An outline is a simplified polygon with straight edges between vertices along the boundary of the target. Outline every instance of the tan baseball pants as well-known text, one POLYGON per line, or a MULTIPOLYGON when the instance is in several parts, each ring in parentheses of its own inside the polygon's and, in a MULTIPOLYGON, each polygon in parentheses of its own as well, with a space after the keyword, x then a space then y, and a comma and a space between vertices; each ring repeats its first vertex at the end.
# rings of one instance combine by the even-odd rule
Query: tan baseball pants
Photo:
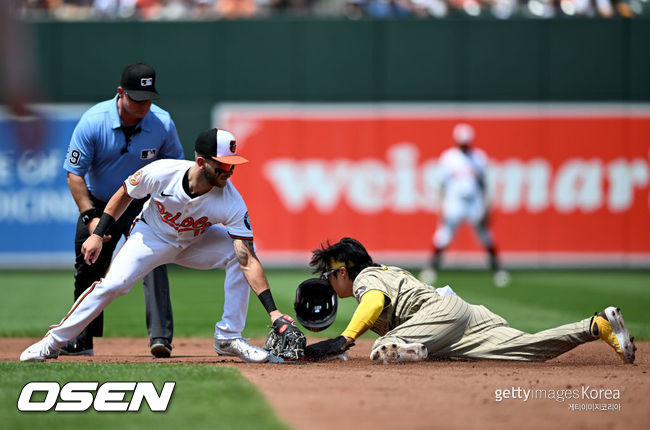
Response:
POLYGON ((546 330, 533 334, 526 333, 510 327, 506 321, 483 306, 469 304, 456 295, 442 296, 434 295, 412 318, 390 331, 375 342, 373 349, 384 344, 395 343, 422 343, 428 348, 430 358, 462 357, 467 358, 530 361, 544 361, 555 357, 579 345, 596 339, 590 332, 590 318, 581 321, 546 330))

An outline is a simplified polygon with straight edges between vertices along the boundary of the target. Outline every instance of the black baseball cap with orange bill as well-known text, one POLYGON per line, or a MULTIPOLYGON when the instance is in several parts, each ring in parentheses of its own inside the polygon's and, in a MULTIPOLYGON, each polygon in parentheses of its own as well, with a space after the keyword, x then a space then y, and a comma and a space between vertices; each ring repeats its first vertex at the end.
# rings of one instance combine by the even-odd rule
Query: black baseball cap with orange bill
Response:
POLYGON ((233 134, 225 130, 217 128, 214 128, 203 132, 198 136, 195 142, 195 150, 198 154, 212 159, 223 164, 231 165, 246 164, 249 160, 237 154, 237 147, 236 140, 233 134))

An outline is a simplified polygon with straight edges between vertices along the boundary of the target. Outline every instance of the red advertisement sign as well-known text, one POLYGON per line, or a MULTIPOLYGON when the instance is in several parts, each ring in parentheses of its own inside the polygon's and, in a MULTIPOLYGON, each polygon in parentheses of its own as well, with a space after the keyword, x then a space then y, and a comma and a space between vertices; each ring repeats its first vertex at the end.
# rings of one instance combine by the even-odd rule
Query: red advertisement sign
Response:
MULTIPOLYGON (((475 129, 475 146, 484 150, 489 158, 487 181, 492 228, 506 265, 519 262, 532 264, 609 261, 627 265, 650 265, 650 105, 631 105, 431 104, 228 104, 215 107, 214 124, 235 133, 241 153, 252 162, 240 167, 232 180, 248 205, 260 256, 269 261, 307 263, 310 251, 326 240, 335 241, 347 235, 361 240, 376 258, 418 264, 428 258, 438 217, 436 170, 439 154, 454 144, 451 131, 456 123, 466 122, 475 129)), ((449 248, 451 259, 471 261, 483 258, 481 247, 471 228, 462 227, 449 248)))

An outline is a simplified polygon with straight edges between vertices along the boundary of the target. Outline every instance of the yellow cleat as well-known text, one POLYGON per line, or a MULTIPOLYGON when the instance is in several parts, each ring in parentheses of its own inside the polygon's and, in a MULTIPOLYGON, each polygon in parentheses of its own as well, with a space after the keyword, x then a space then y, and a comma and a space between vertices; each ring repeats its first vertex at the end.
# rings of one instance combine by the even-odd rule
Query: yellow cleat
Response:
POLYGON ((634 339, 629 333, 625 327, 624 321, 619 308, 613 307, 608 307, 602 312, 595 314, 591 321, 591 331, 594 336, 603 340, 609 344, 614 349, 624 362, 630 364, 634 362, 636 348, 634 344, 634 339))

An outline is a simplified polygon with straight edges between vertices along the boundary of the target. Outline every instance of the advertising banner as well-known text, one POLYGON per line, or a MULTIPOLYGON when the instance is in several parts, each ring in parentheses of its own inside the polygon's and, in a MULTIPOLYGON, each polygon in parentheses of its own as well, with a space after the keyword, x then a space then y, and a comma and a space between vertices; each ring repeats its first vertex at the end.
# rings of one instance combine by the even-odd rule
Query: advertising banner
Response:
MULTIPOLYGON (((432 248, 432 235, 438 222, 437 160, 442 151, 454 145, 451 129, 461 121, 475 128, 475 146, 484 150, 490 159, 487 180, 491 224, 506 265, 561 265, 608 264, 614 266, 650 266, 650 105, 537 104, 408 104, 220 104, 213 110, 213 125, 235 133, 241 153, 252 161, 238 168, 232 180, 248 204, 259 253, 267 262, 292 262, 306 266, 310 251, 326 240, 335 241, 347 235, 361 240, 378 260, 418 265, 428 259, 432 248)), ((485 265, 484 256, 479 242, 470 227, 462 226, 450 247, 448 261, 463 265, 485 265)))
POLYGON ((11 268, 72 266, 74 262, 74 231, 78 215, 78 211, 68 188, 63 163, 72 133, 77 122, 88 106, 74 105, 34 106, 34 115, 27 117, 16 117, 4 110, 0 110, 0 267, 11 268))

